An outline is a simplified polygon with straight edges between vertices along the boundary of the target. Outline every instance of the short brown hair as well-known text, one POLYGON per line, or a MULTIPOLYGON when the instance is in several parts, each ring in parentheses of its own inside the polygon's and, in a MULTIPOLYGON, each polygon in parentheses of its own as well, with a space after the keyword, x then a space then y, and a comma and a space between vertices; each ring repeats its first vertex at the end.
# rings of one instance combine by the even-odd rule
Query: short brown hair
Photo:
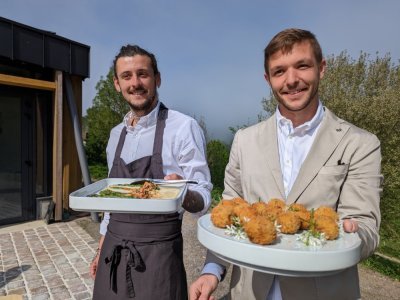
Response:
POLYGON ((157 61, 154 54, 149 52, 146 50, 136 45, 127 44, 127 45, 121 47, 119 52, 115 57, 113 64, 114 74, 115 78, 118 78, 117 74, 116 65, 118 59, 122 57, 132 57, 136 55, 140 55, 149 57, 151 60, 151 64, 155 75, 159 74, 159 71, 157 65, 157 61))
POLYGON ((308 41, 311 45, 316 59, 318 63, 322 62, 323 57, 321 48, 314 34, 309 31, 301 29, 291 28, 282 31, 275 35, 264 50, 264 66, 266 74, 268 74, 268 66, 270 57, 277 52, 281 51, 286 54, 290 52, 295 44, 300 43, 304 41, 308 41))

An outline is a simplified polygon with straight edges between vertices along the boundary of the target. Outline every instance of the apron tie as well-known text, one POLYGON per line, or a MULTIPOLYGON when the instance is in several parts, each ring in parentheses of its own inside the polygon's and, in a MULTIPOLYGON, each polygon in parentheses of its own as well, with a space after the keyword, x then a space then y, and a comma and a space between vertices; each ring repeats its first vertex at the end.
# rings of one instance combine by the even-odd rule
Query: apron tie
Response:
POLYGON ((127 257, 126 274, 127 290, 129 298, 135 298, 135 293, 131 270, 133 268, 136 270, 144 272, 145 268, 145 265, 139 253, 134 245, 132 241, 123 240, 120 244, 114 246, 113 252, 111 256, 105 258, 105 263, 107 264, 111 263, 110 268, 110 286, 113 292, 117 294, 117 269, 121 259, 121 251, 128 248, 129 252, 127 257))

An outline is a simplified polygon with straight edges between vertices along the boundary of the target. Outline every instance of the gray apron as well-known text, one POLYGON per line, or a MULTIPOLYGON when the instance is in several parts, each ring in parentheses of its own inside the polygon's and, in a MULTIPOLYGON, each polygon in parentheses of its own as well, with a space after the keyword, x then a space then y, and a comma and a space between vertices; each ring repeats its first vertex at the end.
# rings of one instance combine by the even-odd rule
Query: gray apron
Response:
MULTIPOLYGON (((150 300, 169 299, 174 300, 187 299, 187 286, 186 275, 183 262, 183 243, 181 231, 182 223, 178 213, 168 214, 146 214, 112 213, 101 252, 94 286, 93 299, 137 299, 150 300)), ((127 132, 125 126, 121 133, 109 178, 155 178, 160 179, 164 177, 162 165, 162 146, 165 121, 168 115, 168 110, 161 102, 157 121, 153 151, 152 155, 137 160, 126 165, 120 157, 127 132)))

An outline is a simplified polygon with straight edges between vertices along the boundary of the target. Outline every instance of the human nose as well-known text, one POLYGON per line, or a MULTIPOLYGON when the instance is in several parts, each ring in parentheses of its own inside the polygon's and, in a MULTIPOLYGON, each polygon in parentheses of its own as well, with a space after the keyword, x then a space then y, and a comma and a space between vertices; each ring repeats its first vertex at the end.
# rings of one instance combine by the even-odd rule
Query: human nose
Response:
POLYGON ((296 70, 292 69, 288 69, 286 73, 286 83, 287 85, 292 86, 297 84, 299 80, 298 77, 296 70))
POLYGON ((141 81, 139 76, 135 75, 133 75, 132 77, 131 75, 130 81, 130 85, 134 87, 142 86, 141 85, 141 81))

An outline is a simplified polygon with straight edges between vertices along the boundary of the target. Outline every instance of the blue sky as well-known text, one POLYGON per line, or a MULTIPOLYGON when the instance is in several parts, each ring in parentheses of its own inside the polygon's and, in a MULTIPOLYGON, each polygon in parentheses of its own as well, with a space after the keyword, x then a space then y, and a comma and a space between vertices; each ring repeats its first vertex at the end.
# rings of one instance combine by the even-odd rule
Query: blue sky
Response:
POLYGON ((305 28, 316 34, 325 55, 337 54, 345 50, 354 58, 358 58, 361 50, 373 55, 378 52, 380 56, 390 53, 394 62, 400 60, 400 40, 399 36, 400 20, 400 0, 338 0, 334 1, 312 0, 261 1, 241 0, 157 0, 1 0, 0 16, 34 27, 55 32, 59 35, 90 46, 91 50, 90 78, 86 79, 83 86, 83 111, 89 108, 95 95, 95 86, 101 76, 106 75, 114 57, 122 45, 130 43, 139 45, 156 54, 163 81, 159 90, 160 99, 169 107, 193 116, 204 118, 211 138, 229 141, 232 137, 228 127, 255 123, 258 115, 262 110, 261 99, 269 95, 269 89, 263 77, 263 50, 270 39, 280 30, 291 27, 305 28))

